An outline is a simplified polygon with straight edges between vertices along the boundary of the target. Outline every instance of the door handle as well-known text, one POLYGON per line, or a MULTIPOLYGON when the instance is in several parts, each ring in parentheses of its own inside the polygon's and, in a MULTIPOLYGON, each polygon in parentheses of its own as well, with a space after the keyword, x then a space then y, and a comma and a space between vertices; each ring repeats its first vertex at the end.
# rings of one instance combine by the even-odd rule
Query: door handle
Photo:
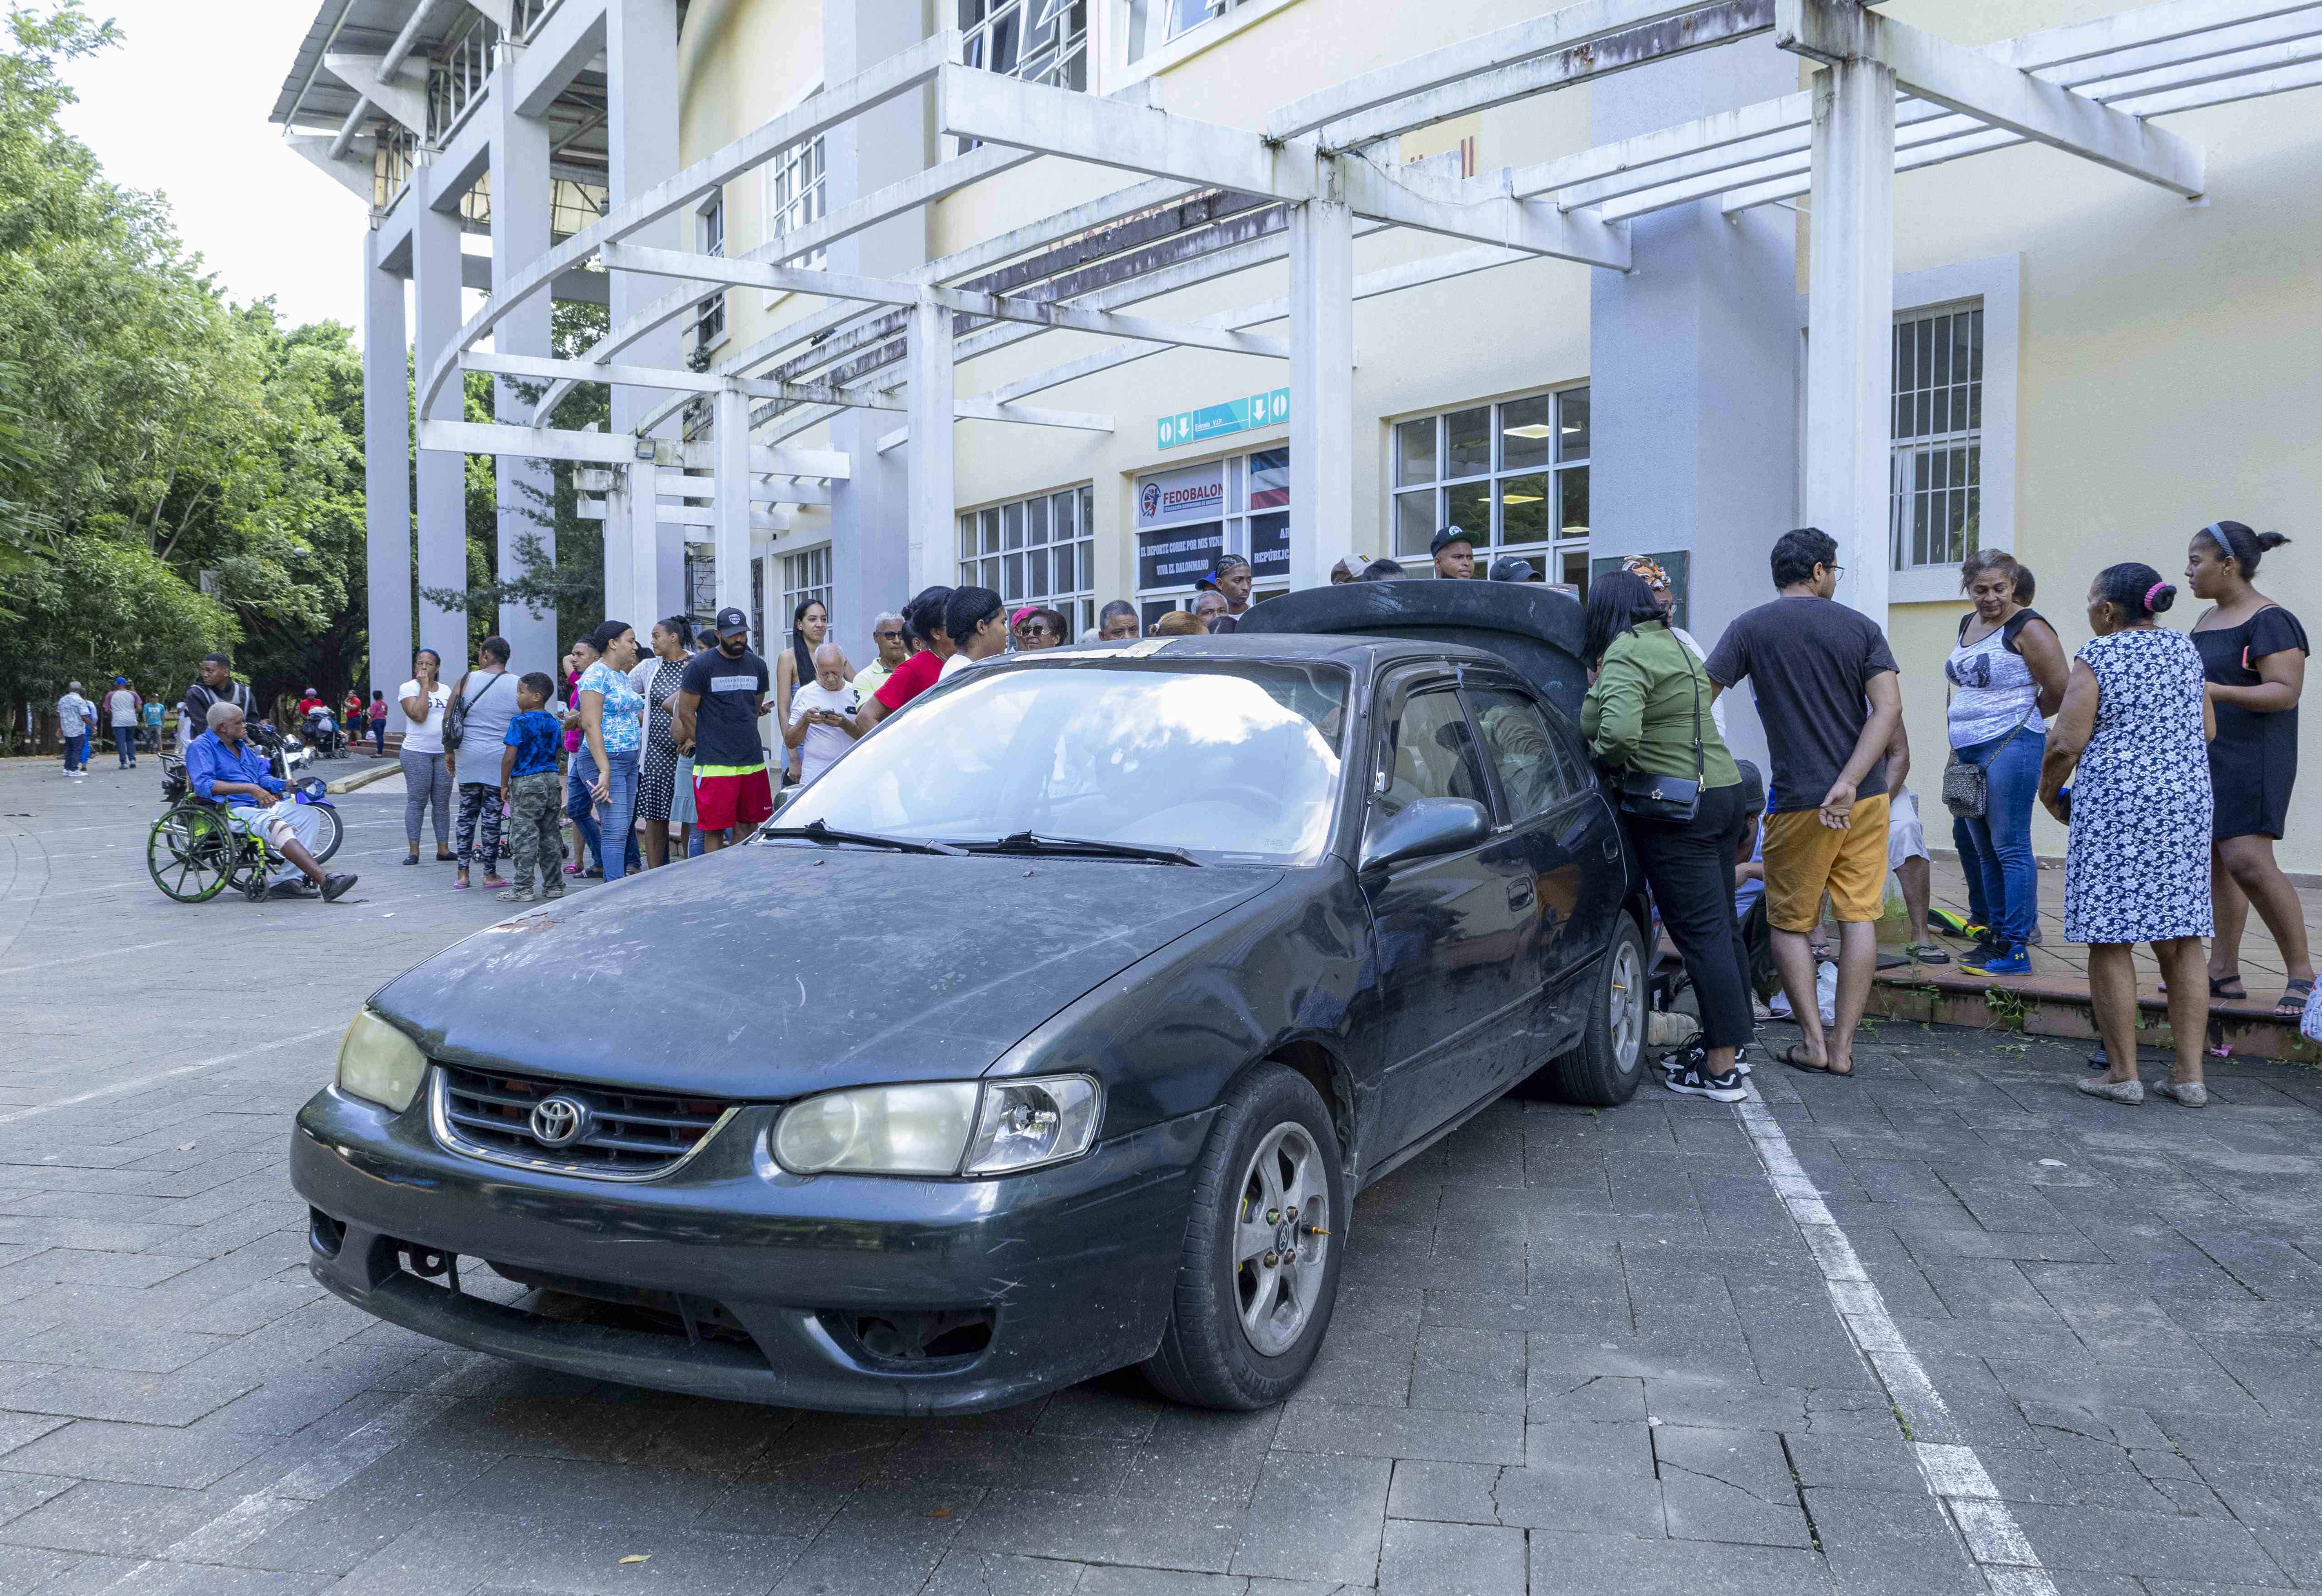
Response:
POLYGON ((1507 889, 1507 899, 1511 910, 1522 910, 1531 907, 1535 898, 1533 886, 1529 880, 1509 882, 1507 889))

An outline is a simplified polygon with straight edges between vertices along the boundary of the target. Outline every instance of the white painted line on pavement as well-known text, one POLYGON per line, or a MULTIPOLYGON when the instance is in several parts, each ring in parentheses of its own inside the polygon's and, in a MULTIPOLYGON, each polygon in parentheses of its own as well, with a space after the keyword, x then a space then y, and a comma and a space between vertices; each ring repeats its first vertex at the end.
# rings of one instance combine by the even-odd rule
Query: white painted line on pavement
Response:
POLYGON ((218 1068, 270 1051, 325 1036, 343 1030, 343 1026, 333 1024, 202 1061, 102 1087, 53 1101, 0 1114, 0 1125, 6 1125, 96 1100, 132 1092, 169 1080, 218 1068))
POLYGON ((12 976, 58 966, 114 957, 123 954, 149 950, 171 944, 168 940, 162 940, 59 959, 50 960, 30 964, 0 968, 0 977, 12 976))
POLYGON ((469 1373, 464 1363, 403 1398, 317 1456, 270 1485, 242 1498, 230 1508, 102 1589, 100 1595, 160 1589, 181 1572, 183 1564, 219 1564, 341 1487, 431 1424, 459 1402, 449 1389, 469 1373))
POLYGON ((1749 1097, 1733 1106, 1778 1193, 1816 1262, 1833 1307, 1859 1353, 1877 1373, 1906 1423, 1906 1435, 1929 1492, 1947 1508, 1970 1555, 1993 1591, 2006 1596, 2057 1596, 2056 1589, 1972 1446, 1946 1438, 1961 1433, 1923 1365, 1910 1350, 1879 1291, 1751 1081, 1745 1081, 1749 1097))

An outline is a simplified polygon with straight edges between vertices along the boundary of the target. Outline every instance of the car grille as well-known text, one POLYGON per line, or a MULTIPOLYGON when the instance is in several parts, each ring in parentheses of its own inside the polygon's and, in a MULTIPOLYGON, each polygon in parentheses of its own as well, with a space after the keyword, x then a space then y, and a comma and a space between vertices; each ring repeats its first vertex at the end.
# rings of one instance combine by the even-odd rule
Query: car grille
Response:
POLYGON ((645 1093, 471 1069, 437 1062, 434 1072, 432 1117, 438 1139, 454 1150, 495 1161, 546 1168, 599 1179, 643 1180, 667 1172, 692 1154, 734 1107, 724 1100, 645 1093), (585 1112, 581 1133, 566 1145, 551 1145, 535 1133, 534 1108, 552 1097, 568 1099, 585 1112))

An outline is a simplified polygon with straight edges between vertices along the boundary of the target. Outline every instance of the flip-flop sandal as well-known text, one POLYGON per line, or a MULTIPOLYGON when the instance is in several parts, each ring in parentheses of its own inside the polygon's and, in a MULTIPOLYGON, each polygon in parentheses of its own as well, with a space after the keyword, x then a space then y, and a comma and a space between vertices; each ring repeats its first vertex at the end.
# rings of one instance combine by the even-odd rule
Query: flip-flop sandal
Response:
MULTIPOLYGON (((2225 978, 2208 978, 2208 994, 2213 1000, 2238 1002, 2247 1001, 2249 996, 2245 988, 2238 992, 2223 990, 2228 986, 2243 986, 2242 978, 2236 975, 2225 978)), ((2164 981, 2162 990, 2165 996, 2166 987, 2164 981)))
POLYGON ((1934 944, 1913 944, 1906 945, 1903 951, 1906 954, 1920 962, 1933 964, 1943 964, 1951 962, 1951 956, 1947 951, 1934 944))
POLYGON ((1801 1072, 1824 1074, 1833 1079, 1851 1080, 1854 1076, 1851 1069, 1844 1072, 1832 1071, 1824 1065, 1817 1065, 1803 1056, 1803 1043, 1792 1043, 1775 1055, 1778 1061, 1801 1072))
POLYGON ((2316 982, 2311 979, 2290 980, 2273 1009, 2274 1016, 2281 1017, 2297 1017, 2302 1016, 2307 1003, 2313 992, 2316 982))

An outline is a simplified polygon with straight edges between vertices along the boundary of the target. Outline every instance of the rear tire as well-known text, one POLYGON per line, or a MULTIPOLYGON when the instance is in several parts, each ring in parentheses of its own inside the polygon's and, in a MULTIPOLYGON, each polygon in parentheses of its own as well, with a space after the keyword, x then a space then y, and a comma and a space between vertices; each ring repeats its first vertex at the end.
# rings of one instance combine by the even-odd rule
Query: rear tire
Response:
POLYGON ((1303 1381, 1326 1334, 1335 1300, 1350 1208, 1335 1128, 1324 1104, 1308 1081, 1279 1064, 1261 1064, 1230 1087, 1197 1164, 1170 1321, 1144 1373, 1162 1393, 1186 1405, 1247 1411, 1280 1402, 1303 1381))
POLYGON ((1572 1104, 1604 1107, 1627 1102, 1641 1081, 1645 1033, 1650 999, 1644 940, 1633 919, 1624 913, 1620 918, 1616 935, 1586 988, 1588 1010, 1581 1043, 1536 1072, 1528 1084, 1544 1095, 1572 1104))

